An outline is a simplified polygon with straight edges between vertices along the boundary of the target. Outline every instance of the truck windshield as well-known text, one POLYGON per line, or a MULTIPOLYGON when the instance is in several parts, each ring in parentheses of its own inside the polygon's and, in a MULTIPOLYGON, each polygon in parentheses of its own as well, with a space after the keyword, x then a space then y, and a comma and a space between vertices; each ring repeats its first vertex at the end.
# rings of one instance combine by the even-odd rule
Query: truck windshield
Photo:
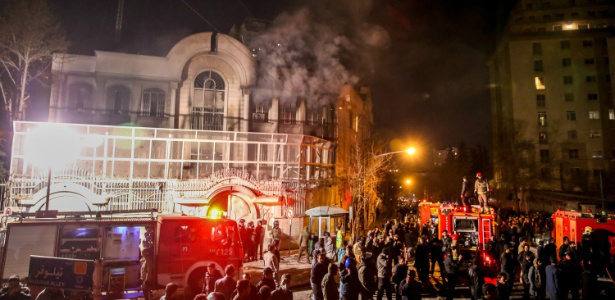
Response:
POLYGON ((454 225, 455 231, 476 231, 478 227, 478 220, 476 219, 455 219, 454 221, 454 225))

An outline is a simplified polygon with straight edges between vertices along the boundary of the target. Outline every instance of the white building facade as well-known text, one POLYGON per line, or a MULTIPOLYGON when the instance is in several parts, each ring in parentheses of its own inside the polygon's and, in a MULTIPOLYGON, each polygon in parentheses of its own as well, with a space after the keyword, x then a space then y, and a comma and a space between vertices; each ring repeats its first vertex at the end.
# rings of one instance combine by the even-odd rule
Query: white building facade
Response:
POLYGON ((53 62, 49 123, 17 122, 14 127, 13 155, 11 165, 11 196, 7 205, 30 211, 41 210, 46 196, 47 170, 38 168, 30 160, 27 140, 30 133, 48 126, 74 134, 77 140, 99 141, 92 145, 83 145, 73 162, 64 168, 51 170, 51 207, 60 210, 125 210, 154 208, 164 212, 180 212, 199 215, 209 215, 220 210, 228 213, 230 217, 251 220, 287 220, 301 217, 309 204, 309 191, 334 175, 334 156, 331 142, 334 106, 308 109, 304 101, 299 98, 291 111, 279 108, 277 99, 271 99, 267 107, 251 102, 250 96, 255 78, 255 62, 249 50, 240 42, 223 34, 199 33, 184 38, 173 47, 166 57, 159 57, 97 51, 94 56, 57 55, 53 62))

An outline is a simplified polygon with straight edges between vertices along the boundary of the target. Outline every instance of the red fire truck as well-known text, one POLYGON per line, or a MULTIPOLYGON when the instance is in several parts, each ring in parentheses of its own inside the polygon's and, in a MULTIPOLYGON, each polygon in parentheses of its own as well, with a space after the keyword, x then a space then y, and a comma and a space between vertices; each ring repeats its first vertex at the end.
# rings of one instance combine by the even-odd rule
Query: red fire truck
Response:
POLYGON ((571 241, 580 244, 586 227, 592 228, 592 235, 599 246, 609 250, 611 255, 615 255, 615 215, 602 215, 594 214, 590 211, 584 212, 557 210, 552 216, 554 232, 553 233, 556 245, 558 249, 563 243, 564 237, 568 237, 571 241))
POLYGON ((430 219, 438 228, 438 234, 441 239, 444 229, 455 238, 456 238, 462 250, 484 250, 486 244, 493 233, 493 222, 494 216, 490 213, 482 213, 478 207, 471 206, 471 207, 455 206, 444 204, 438 204, 427 202, 419 203, 420 219, 423 225, 430 219))
POLYGON ((140 289, 140 273, 143 255, 152 260, 149 272, 154 278, 153 284, 159 288, 171 282, 187 287, 193 292, 200 292, 200 282, 204 276, 207 265, 213 262, 221 272, 227 264, 232 264, 241 273, 243 252, 236 222, 228 219, 213 219, 176 215, 136 214, 128 214, 87 218, 80 216, 68 216, 61 218, 16 218, 5 223, 0 237, 2 243, 0 277, 5 280, 15 274, 24 277, 28 275, 28 270, 30 255, 96 260, 102 260, 102 282, 103 292, 115 294, 140 289))
POLYGON ((495 257, 491 254, 485 251, 486 245, 493 233, 493 227, 494 215, 492 212, 486 213, 482 213, 481 208, 472 206, 469 207, 457 206, 427 202, 421 202, 419 205, 419 218, 422 224, 426 224, 429 220, 436 225, 438 229, 438 235, 440 239, 445 229, 458 243, 462 251, 466 253, 465 257, 469 259, 477 255, 481 256, 482 268, 487 275, 486 281, 493 282, 499 270, 499 258, 495 257))

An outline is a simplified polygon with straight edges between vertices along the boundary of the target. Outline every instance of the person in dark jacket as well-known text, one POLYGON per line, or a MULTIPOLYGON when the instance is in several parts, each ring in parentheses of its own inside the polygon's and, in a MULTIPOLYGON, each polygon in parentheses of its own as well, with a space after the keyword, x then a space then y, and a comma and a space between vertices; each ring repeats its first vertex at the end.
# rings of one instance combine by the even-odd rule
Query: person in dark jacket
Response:
POLYGON ((508 281, 509 287, 510 285, 511 289, 514 283, 515 270, 517 261, 515 259, 514 255, 510 246, 505 247, 505 251, 502 255, 500 259, 501 259, 501 265, 500 272, 504 272, 507 273, 509 279, 508 281))
POLYGON ((479 300, 482 296, 482 287, 484 284, 484 275, 480 267, 480 261, 477 256, 473 261, 472 264, 468 270, 468 273, 470 281, 470 286, 471 298, 474 300, 479 300))
POLYGON ((401 281, 398 289, 398 293, 402 295, 401 299, 410 300, 422 300, 421 292, 421 288, 422 284, 416 280, 416 271, 412 270, 409 270, 405 279, 401 281))
POLYGON ((322 292, 322 281, 324 277, 328 272, 328 261, 326 260, 326 256, 324 252, 321 252, 318 256, 317 263, 312 265, 310 281, 311 282, 314 300, 325 300, 322 292))
POLYGON ((390 279, 392 275, 391 267, 392 263, 391 259, 388 254, 389 254, 389 248, 383 248, 382 253, 378 256, 377 260, 378 278, 378 288, 377 299, 382 300, 384 291, 385 292, 388 300, 392 300, 392 294, 390 282, 390 279))
POLYGON ((225 267, 225 277, 221 278, 216 281, 214 291, 222 293, 225 297, 225 299, 230 299, 231 296, 236 287, 237 282, 233 279, 235 272, 234 265, 230 264, 225 267))
POLYGON ((9 277, 8 286, 1 289, 0 292, 0 299, 5 300, 31 300, 31 293, 28 287, 23 286, 20 282, 20 277, 17 275, 13 275, 9 277))
POLYGON ((509 279, 508 274, 505 272, 500 272, 497 277, 497 287, 496 285, 497 293, 497 298, 500 300, 509 300, 511 292, 511 289, 508 281, 509 279))
POLYGON ((216 269, 216 267, 215 263, 210 263, 207 268, 207 272, 205 274, 205 280, 203 289, 202 293, 208 294, 214 292, 215 284, 215 282, 219 279, 223 277, 220 271, 216 269))
POLYGON ((340 279, 340 293, 342 297, 342 300, 358 300, 359 296, 359 291, 358 287, 360 286, 360 280, 359 282, 356 266, 353 264, 348 263, 346 267, 342 273, 340 279))
POLYGON ((293 292, 290 288, 291 282, 291 275, 287 273, 282 275, 280 282, 280 286, 275 290, 271 293, 271 300, 293 300, 293 292))
POLYGON ((546 245, 544 247, 543 251, 540 252, 544 253, 542 257, 544 267, 550 265, 550 257, 554 257, 557 261, 557 248, 555 244, 554 238, 550 238, 546 245))
POLYGON ((592 264, 584 265, 584 270, 581 275, 582 299, 596 299, 597 278, 595 272, 593 272, 592 264))
POLYGON ((266 286, 270 288, 270 292, 271 291, 275 290, 276 286, 276 284, 274 278, 274 273, 272 269, 266 266, 263 270, 263 276, 259 282, 258 281, 256 288, 260 291, 261 286, 266 286))
POLYGON ((395 285, 396 297, 396 299, 400 300, 401 296, 399 292, 399 288, 401 281, 403 281, 407 276, 408 271, 408 267, 405 259, 402 255, 399 258, 399 263, 394 267, 392 280, 395 285))
POLYGON ((462 206, 466 207, 471 204, 470 203, 470 199, 473 193, 473 191, 471 185, 468 181, 466 176, 463 176, 463 180, 462 184, 461 195, 460 197, 462 201, 462 206))
POLYGON ((417 271, 419 280, 425 283, 429 278, 429 249, 424 238, 420 236, 419 243, 416 248, 415 257, 415 267, 417 271))
MULTIPOLYGON (((533 255, 530 251, 526 252, 524 251, 522 255, 523 259, 521 263, 521 279, 523 286, 523 299, 530 299, 530 289, 532 285, 530 279, 529 273, 531 268, 533 268, 533 255)), ((527 249, 530 246, 526 245, 527 249)))
POLYGON ((377 289, 377 284, 375 279, 377 274, 376 266, 375 266, 373 257, 371 253, 367 252, 361 256, 361 262, 358 267, 358 276, 360 284, 360 300, 372 300, 373 296, 377 289))
POLYGON ((556 264, 556 260, 554 257, 550 257, 550 265, 546 267, 546 290, 551 300, 559 300, 560 298, 559 273, 558 268, 556 264))
POLYGON ((446 276, 443 271, 444 270, 443 259, 443 254, 442 250, 443 246, 442 241, 436 236, 431 240, 430 249, 431 268, 430 272, 433 277, 435 270, 436 263, 438 265, 440 272, 440 276, 444 282, 446 276))
POLYGON ((324 300, 339 300, 339 294, 336 281, 335 282, 335 277, 338 273, 338 268, 336 264, 330 264, 328 268, 328 272, 323 278, 322 284, 322 289, 324 300))
POLYGON ((463 257, 460 253, 457 257, 454 257, 452 251, 450 251, 446 254, 446 258, 444 261, 444 271, 442 276, 443 282, 446 287, 446 299, 453 299, 455 290, 456 279, 458 275, 458 271, 459 265, 463 257), (444 282, 444 277, 446 277, 446 281, 444 282))
POLYGON ((570 243, 569 237, 564 235, 563 242, 558 251, 560 261, 561 260, 564 258, 564 254, 569 251, 570 243))
POLYGON ((579 262, 576 258, 572 258, 571 252, 565 252, 562 261, 560 262, 559 269, 561 273, 559 279, 560 295, 563 299, 567 299, 569 293, 572 294, 572 299, 579 300, 579 294, 580 282, 579 277, 582 272, 582 270, 579 262))

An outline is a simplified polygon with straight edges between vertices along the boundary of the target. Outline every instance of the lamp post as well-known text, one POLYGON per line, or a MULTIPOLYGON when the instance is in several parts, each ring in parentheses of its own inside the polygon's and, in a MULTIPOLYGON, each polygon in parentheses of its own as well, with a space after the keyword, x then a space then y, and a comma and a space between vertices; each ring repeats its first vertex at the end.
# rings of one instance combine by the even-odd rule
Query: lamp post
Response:
POLYGON ((52 171, 65 168, 77 160, 85 147, 98 147, 103 141, 102 137, 95 135, 83 136, 71 129, 66 124, 52 123, 41 123, 36 127, 26 133, 24 145, 24 153, 32 168, 47 171, 47 187, 45 203, 45 211, 49 210, 51 187, 52 171))
POLYGON ((409 148, 404 150, 390 152, 384 153, 375 156, 378 157, 385 156, 395 154, 404 152, 411 156, 416 154, 416 148, 412 147, 409 148))

